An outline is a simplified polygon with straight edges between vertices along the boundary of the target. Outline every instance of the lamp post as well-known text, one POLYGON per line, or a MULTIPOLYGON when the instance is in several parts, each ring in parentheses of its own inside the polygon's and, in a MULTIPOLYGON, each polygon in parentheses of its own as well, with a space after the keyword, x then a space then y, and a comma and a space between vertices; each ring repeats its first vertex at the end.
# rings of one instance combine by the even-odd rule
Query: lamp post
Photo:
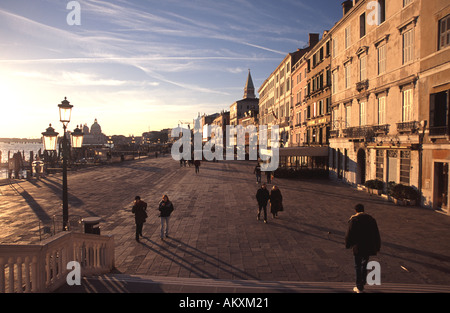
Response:
MULTIPOLYGON (((67 99, 66 96, 61 103, 62 104, 58 104, 59 109, 60 121, 62 122, 64 131, 62 141, 62 149, 63 171, 63 184, 62 188, 63 192, 63 231, 67 230, 68 222, 68 197, 67 174, 67 164, 69 148, 68 145, 68 140, 66 134, 67 130, 67 126, 70 121, 71 117, 71 111, 73 107, 67 99)), ((58 133, 54 131, 54 129, 50 126, 46 131, 42 133, 43 137, 44 149, 52 151, 56 150, 57 137, 58 133)), ((81 148, 82 143, 83 139, 83 134, 79 128, 77 127, 72 134, 72 146, 75 148, 81 148)))
POLYGON ((68 149, 68 141, 66 136, 67 126, 70 121, 71 117, 71 112, 73 105, 70 105, 70 103, 65 96, 65 99, 60 103, 62 104, 58 104, 59 109, 60 121, 63 125, 63 129, 64 129, 62 145, 63 173, 63 230, 67 230, 68 218, 68 196, 67 175, 67 171, 68 149))

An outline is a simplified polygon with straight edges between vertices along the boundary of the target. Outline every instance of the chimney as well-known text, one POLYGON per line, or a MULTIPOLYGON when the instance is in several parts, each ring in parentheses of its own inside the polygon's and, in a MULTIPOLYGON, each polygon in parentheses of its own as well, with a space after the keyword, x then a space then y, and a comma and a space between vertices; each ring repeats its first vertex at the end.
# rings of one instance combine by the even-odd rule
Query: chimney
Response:
POLYGON ((347 0, 342 3, 343 11, 343 15, 345 16, 350 9, 351 9, 353 5, 353 1, 351 0, 347 0))
POLYGON ((309 47, 312 47, 316 45, 319 41, 319 34, 317 33, 309 33, 309 47))

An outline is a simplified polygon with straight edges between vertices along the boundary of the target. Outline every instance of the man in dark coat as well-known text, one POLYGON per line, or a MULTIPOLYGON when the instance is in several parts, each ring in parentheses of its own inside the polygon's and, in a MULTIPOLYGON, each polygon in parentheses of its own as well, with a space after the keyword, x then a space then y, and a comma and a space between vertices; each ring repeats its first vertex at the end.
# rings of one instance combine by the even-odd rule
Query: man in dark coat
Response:
POLYGON ((258 211, 257 220, 259 220, 261 211, 263 208, 264 218, 264 223, 267 223, 267 204, 270 197, 269 192, 266 187, 266 184, 263 183, 256 193, 256 197, 258 204, 258 211))
POLYGON ((356 286, 353 290, 358 293, 363 291, 366 283, 367 271, 367 265, 369 260, 369 256, 376 255, 379 250, 380 250, 381 242, 380 236, 376 220, 372 217, 364 212, 364 206, 358 203, 355 207, 356 214, 351 217, 348 223, 348 229, 345 238, 346 249, 352 248, 354 256, 356 275, 356 286))
POLYGON ((132 213, 136 214, 135 215, 136 231, 136 235, 135 239, 139 242, 139 236, 143 236, 142 233, 143 225, 146 220, 147 216, 146 210, 147 208, 147 203, 141 200, 140 196, 136 196, 135 199, 135 203, 132 208, 132 213))

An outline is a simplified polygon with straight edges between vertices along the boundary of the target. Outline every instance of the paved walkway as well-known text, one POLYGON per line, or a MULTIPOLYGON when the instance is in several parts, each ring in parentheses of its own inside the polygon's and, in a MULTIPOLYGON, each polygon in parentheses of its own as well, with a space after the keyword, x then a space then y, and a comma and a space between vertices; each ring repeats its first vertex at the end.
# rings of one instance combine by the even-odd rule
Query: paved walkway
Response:
MULTIPOLYGON (((349 187, 344 184, 321 180, 295 180, 274 179, 283 193, 285 210, 277 219, 269 218, 268 224, 256 220, 256 202, 254 196, 257 189, 253 173, 254 163, 240 161, 202 162, 199 174, 195 174, 194 167, 182 167, 169 157, 154 159, 144 159, 69 173, 70 217, 100 216, 102 234, 114 235, 116 247, 115 256, 116 276, 105 276, 102 280, 115 279, 131 282, 142 276, 166 280, 162 292, 181 288, 167 283, 167 279, 189 280, 193 282, 229 282, 256 281, 272 288, 271 282, 285 282, 304 290, 307 283, 346 289, 354 280, 353 259, 351 251, 344 248, 344 237, 348 219, 353 213, 354 204, 361 202, 366 206, 366 211, 377 219, 382 239, 382 250, 374 259, 381 264, 381 288, 390 286, 398 291, 416 285, 424 289, 439 285, 450 287, 450 217, 420 207, 399 207, 383 199, 349 187), (134 221, 130 206, 136 194, 149 204, 149 217, 144 227, 144 237, 139 244, 134 239, 134 221), (175 206, 171 222, 170 238, 163 240, 159 239, 159 221, 156 208, 162 194, 167 194, 175 206)), ((52 226, 52 215, 61 215, 61 179, 56 175, 37 181, 23 181, 0 187, 0 243, 29 243, 39 241, 39 223, 52 226)))

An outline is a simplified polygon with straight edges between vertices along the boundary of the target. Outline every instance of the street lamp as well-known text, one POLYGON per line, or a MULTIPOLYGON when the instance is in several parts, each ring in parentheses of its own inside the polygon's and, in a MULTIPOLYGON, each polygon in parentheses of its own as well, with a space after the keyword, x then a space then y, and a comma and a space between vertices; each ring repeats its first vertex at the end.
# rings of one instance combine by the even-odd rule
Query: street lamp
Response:
POLYGON ((56 130, 50 124, 48 128, 47 128, 45 132, 42 132, 43 137, 42 138, 43 140, 44 150, 50 151, 54 151, 56 150, 57 142, 57 137, 59 133, 54 131, 56 130))
POLYGON ((82 146, 84 135, 81 129, 80 129, 77 124, 77 128, 71 133, 72 147, 75 148, 81 148, 82 146))
POLYGON ((77 124, 77 128, 71 133, 71 147, 77 150, 75 154, 75 160, 78 160, 79 156, 79 152, 81 149, 83 142, 84 135, 82 131, 79 127, 77 124))
POLYGON ((71 111, 73 107, 67 99, 66 96, 63 101, 58 105, 59 109, 60 120, 63 124, 64 128, 66 128, 68 123, 70 122, 71 116, 71 111))
MULTIPOLYGON (((68 140, 66 135, 67 131, 67 126, 70 122, 71 116, 71 112, 73 107, 67 99, 66 96, 63 101, 58 105, 59 110, 60 120, 63 125, 64 130, 62 140, 62 149, 63 171, 63 184, 62 188, 63 194, 63 231, 67 230, 68 222, 68 197, 67 174, 67 164, 69 149, 68 144, 68 140)), ((44 149, 52 151, 56 150, 57 137, 58 133, 50 126, 46 131, 42 133, 44 145, 44 149)), ((72 134, 72 146, 75 148, 81 148, 83 140, 83 134, 81 130, 77 127, 72 134)))

